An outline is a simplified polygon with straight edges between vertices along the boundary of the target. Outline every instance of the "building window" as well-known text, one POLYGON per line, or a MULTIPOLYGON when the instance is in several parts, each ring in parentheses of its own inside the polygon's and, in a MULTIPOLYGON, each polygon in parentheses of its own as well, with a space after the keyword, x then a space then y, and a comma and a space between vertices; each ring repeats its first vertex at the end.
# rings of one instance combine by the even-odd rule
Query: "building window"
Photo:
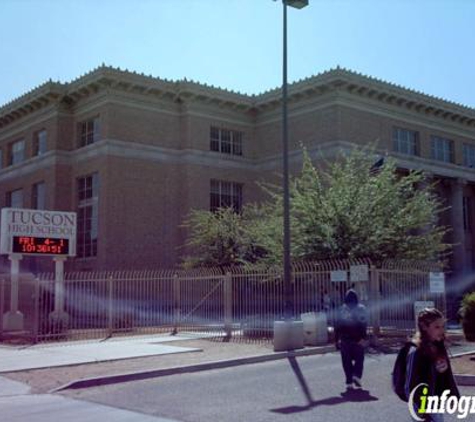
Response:
POLYGON ((47 150, 47 131, 45 130, 40 130, 34 134, 33 141, 33 155, 36 156, 44 154, 47 150))
POLYGON ((33 185, 32 186, 31 208, 33 209, 37 209, 42 210, 46 209, 46 194, 45 196, 46 190, 45 184, 44 182, 40 182, 33 185))
POLYGON ((454 163, 454 144, 452 140, 447 139, 436 136, 431 136, 431 155, 433 159, 449 163, 454 163))
POLYGON ((83 147, 98 141, 100 134, 100 122, 98 117, 84 121, 79 124, 79 133, 80 137, 79 142, 79 147, 83 147))
POLYGON ((210 210, 214 211, 221 207, 232 207, 236 212, 240 212, 242 208, 242 184, 232 182, 215 180, 211 180, 210 193, 210 210))
POLYGON ((210 127, 210 150, 222 153, 242 156, 242 144, 243 132, 237 131, 227 129, 223 129, 215 127, 210 127))
POLYGON ((412 155, 419 155, 419 136, 418 132, 406 129, 398 128, 393 128, 393 147, 394 151, 405 154, 412 155))
POLYGON ((25 160, 25 140, 21 139, 9 145, 9 165, 13 165, 21 162, 25 160))
POLYGON ((464 230, 470 232, 472 231, 472 199, 473 198, 464 196, 463 199, 463 214, 464 230))
POLYGON ((7 192, 6 197, 6 207, 13 208, 23 208, 23 189, 18 189, 13 191, 7 192))
POLYGON ((464 144, 463 147, 463 165, 471 168, 475 168, 475 145, 468 144, 464 144))
POLYGON ((84 258, 97 256, 98 221, 98 214, 99 178, 97 173, 83 177, 77 179, 77 198, 78 202, 77 219, 77 256, 84 258))

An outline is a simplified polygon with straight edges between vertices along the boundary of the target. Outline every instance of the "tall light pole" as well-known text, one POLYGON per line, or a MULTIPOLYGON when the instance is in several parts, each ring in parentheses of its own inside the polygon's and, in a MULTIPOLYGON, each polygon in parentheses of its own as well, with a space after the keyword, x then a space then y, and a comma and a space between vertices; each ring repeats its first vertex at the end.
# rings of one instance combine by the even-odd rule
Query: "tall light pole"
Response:
POLYGON ((283 153, 283 220, 284 238, 283 242, 284 256, 284 277, 285 319, 288 320, 293 316, 293 296, 291 280, 290 238, 290 210, 289 187, 288 142, 288 121, 287 98, 287 5, 298 9, 302 9, 308 5, 308 0, 282 0, 283 6, 283 71, 282 94, 282 131, 283 153))
POLYGON ((292 350, 303 347, 303 321, 291 320, 294 313, 293 298, 293 293, 291 279, 290 236, 290 210, 289 187, 288 148, 288 126, 287 103, 287 5, 299 9, 308 5, 308 0, 282 0, 283 6, 283 72, 282 95, 282 131, 283 153, 283 224, 284 238, 283 242, 284 256, 284 309, 285 317, 284 321, 274 321, 274 351, 292 350))

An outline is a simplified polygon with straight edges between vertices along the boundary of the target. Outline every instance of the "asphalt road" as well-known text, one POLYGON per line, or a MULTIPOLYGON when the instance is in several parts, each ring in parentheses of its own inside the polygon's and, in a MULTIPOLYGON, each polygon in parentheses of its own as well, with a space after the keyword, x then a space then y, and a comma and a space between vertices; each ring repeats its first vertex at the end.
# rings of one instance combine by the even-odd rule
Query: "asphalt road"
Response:
MULTIPOLYGON (((411 421, 406 404, 398 399, 391 390, 390 375, 395 355, 367 355, 365 363, 364 390, 351 393, 345 393, 344 380, 338 353, 296 358, 202 372, 170 376, 146 380, 66 392, 69 396, 146 414, 189 422, 247 422, 270 421, 350 421, 354 422, 411 421)), ((475 395, 475 388, 462 388, 462 394, 475 395)), ((461 420, 454 417, 446 416, 446 421, 461 420)))

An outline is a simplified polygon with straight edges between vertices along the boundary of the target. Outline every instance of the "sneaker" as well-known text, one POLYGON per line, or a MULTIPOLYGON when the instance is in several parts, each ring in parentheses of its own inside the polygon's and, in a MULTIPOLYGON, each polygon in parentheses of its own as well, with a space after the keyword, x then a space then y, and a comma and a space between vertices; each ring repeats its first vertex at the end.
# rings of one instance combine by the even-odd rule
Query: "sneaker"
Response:
POLYGON ((358 389, 362 388, 362 383, 361 379, 355 376, 353 376, 353 381, 355 388, 360 388, 358 389))
POLYGON ((347 383, 346 386, 346 390, 353 390, 353 384, 351 383, 347 383))

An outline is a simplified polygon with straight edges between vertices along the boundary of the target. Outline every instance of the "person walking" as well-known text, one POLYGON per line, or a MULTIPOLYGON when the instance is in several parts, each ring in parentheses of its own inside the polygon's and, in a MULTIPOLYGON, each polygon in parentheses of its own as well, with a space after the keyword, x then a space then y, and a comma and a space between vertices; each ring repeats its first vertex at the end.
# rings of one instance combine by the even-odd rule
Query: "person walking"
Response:
POLYGON ((362 379, 364 364, 364 353, 365 343, 367 336, 367 328, 368 320, 366 307, 359 302, 357 293, 353 289, 349 289, 345 294, 344 303, 339 310, 335 327, 335 335, 336 347, 340 349, 342 364, 345 376, 347 389, 362 388, 362 379))
MULTIPOLYGON (((420 395, 441 397, 445 390, 449 390, 451 396, 461 397, 451 369, 450 360, 445 345, 445 321, 443 313, 435 308, 426 308, 418 314, 417 323, 418 331, 412 340, 413 344, 409 350, 406 362, 406 374, 405 391, 407 398, 413 393, 412 402, 416 413, 420 416, 418 403, 422 403, 420 395), (424 387, 428 388, 425 392, 424 387)), ((443 422, 443 413, 435 413, 429 414, 425 413, 423 417, 425 422, 443 422)))

